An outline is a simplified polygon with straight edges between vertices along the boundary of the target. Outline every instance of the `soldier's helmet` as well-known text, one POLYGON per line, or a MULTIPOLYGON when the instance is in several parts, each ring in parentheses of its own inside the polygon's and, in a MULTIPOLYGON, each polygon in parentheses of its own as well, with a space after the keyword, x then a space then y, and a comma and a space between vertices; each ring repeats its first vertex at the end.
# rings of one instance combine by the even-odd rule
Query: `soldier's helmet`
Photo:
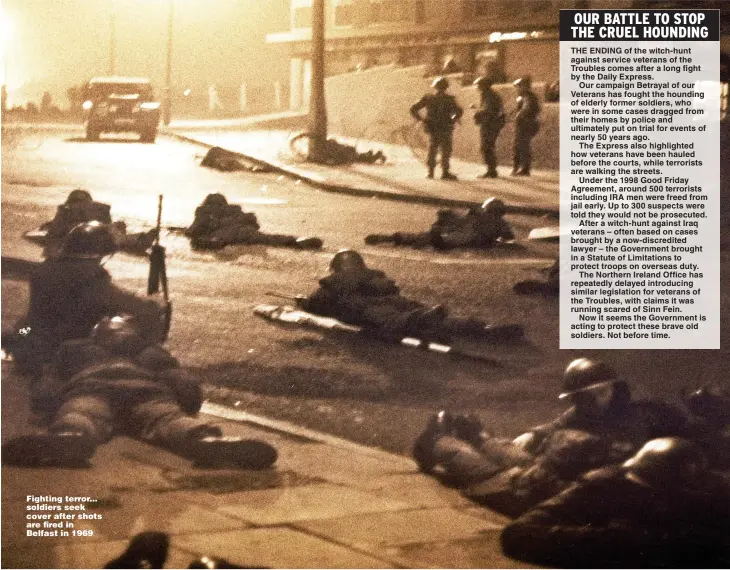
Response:
POLYGON ((344 249, 337 252, 330 262, 330 270, 334 272, 363 269, 366 269, 366 264, 362 256, 357 251, 346 249, 344 249))
POLYGON ((71 230, 64 240, 60 253, 60 258, 65 259, 99 259, 106 256, 114 254, 118 251, 118 247, 108 226, 97 221, 90 221, 76 226, 71 230))
POLYGON ((531 77, 529 76, 523 76, 514 81, 513 84, 516 87, 525 86, 523 87, 530 88, 531 86, 531 77))
POLYGON ((506 212, 506 207, 503 201, 495 197, 491 197, 483 202, 481 209, 484 213, 491 213, 497 216, 503 216, 506 212))
POLYGON ((576 393, 596 389, 618 381, 615 371, 603 362, 586 358, 580 358, 571 362, 566 369, 563 377, 562 392, 559 396, 560 399, 564 399, 576 393))
POLYGON ((662 488, 667 485, 691 483, 695 476, 707 468, 707 460, 699 446, 688 440, 676 437, 666 437, 652 440, 648 442, 631 458, 624 462, 623 467, 626 471, 626 477, 638 483, 652 487, 662 488))
POLYGON ((445 91, 449 86, 449 81, 444 77, 436 77, 432 83, 431 87, 439 91, 445 91))
POLYGON ((111 317, 103 317, 95 326, 92 331, 91 336, 95 343, 108 349, 116 353, 124 355, 132 355, 137 353, 145 347, 146 342, 139 333, 139 326, 135 318, 130 315, 123 314, 111 317))
POLYGON ((88 191, 81 189, 74 189, 68 196, 66 202, 68 204, 84 202, 88 202, 92 201, 92 196, 88 191))
POLYGON ((203 203, 203 206, 207 206, 220 207, 228 205, 227 200, 223 194, 219 193, 208 194, 203 203))
POLYGON ((494 84, 494 80, 490 77, 484 76, 479 76, 473 83, 473 85, 480 89, 485 89, 492 86, 494 84))

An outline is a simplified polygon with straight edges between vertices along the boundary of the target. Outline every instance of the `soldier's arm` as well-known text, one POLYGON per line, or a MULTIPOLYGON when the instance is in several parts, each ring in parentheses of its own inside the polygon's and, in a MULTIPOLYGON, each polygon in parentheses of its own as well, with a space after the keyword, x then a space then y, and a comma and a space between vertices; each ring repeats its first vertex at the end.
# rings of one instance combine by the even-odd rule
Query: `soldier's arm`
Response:
POLYGON ((418 101, 418 102, 411 106, 410 111, 411 116, 419 122, 423 120, 423 118, 420 114, 421 110, 426 107, 427 103, 426 97, 424 97, 418 101))
POLYGON ((64 206, 58 206, 56 213, 48 228, 47 238, 61 238, 65 236, 71 228, 67 228, 69 224, 68 219, 68 209, 64 206))
POLYGON ((559 494, 525 513, 505 528, 501 536, 502 547, 506 555, 531 563, 563 567, 569 559, 573 565, 583 566, 585 558, 595 556, 595 561, 603 560, 616 549, 624 548, 633 550, 632 545, 645 534, 644 530, 627 522, 605 518, 601 512, 604 504, 611 501, 611 486, 605 484, 589 482, 578 482, 559 494))
POLYGON ((499 237, 504 240, 514 240, 515 236, 513 231, 511 227, 506 221, 502 220, 501 225, 499 237))
POLYGON ((454 100, 452 115, 454 119, 454 121, 458 121, 463 115, 463 108, 454 100))

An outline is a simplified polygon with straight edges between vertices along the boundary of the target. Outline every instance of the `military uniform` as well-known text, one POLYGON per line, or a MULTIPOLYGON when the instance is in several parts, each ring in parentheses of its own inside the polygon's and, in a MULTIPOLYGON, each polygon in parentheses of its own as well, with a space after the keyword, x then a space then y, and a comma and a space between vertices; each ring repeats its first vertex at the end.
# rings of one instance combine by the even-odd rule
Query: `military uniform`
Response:
POLYGON ((144 254, 153 242, 157 230, 128 234, 125 222, 112 222, 110 205, 94 201, 89 193, 83 190, 74 190, 70 194, 66 202, 58 207, 54 219, 41 227, 47 230, 46 241, 44 249, 44 257, 51 258, 58 256, 64 239, 74 227, 87 222, 96 221, 103 224, 107 224, 120 250, 135 254, 144 254))
MULTIPOLYGON (((506 527, 501 536, 501 544, 505 554, 516 559, 546 567, 607 568, 653 568, 657 567, 696 568, 728 567, 730 562, 730 488, 724 480, 709 473, 697 473, 699 468, 685 463, 680 469, 692 474, 683 481, 678 474, 667 473, 655 483, 632 465, 640 461, 642 452, 649 447, 668 450, 680 440, 666 438, 649 442, 637 455, 622 466, 609 467, 588 473, 560 494, 531 509, 506 527), (678 480, 667 481, 671 476, 678 480)), ((672 466, 661 466, 668 471, 672 466)))
POLYGON ((626 459, 647 441, 656 437, 685 435, 689 432, 686 419, 678 409, 658 401, 631 401, 628 387, 624 382, 614 380, 613 372, 601 363, 580 358, 567 367, 565 384, 570 385, 574 377, 579 379, 562 395, 581 399, 553 422, 536 427, 512 441, 488 436, 476 418, 439 420, 437 415, 414 445, 414 457, 425 472, 439 471, 472 500, 514 516, 564 489, 585 472, 626 459), (610 385, 612 397, 605 407, 598 408, 586 398, 592 390, 610 385))
POLYGON ((480 130, 480 147, 487 171, 481 178, 497 178, 497 159, 495 147, 498 136, 505 123, 505 119, 502 98, 491 88, 492 82, 489 78, 480 78, 475 81, 480 90, 481 105, 473 117, 480 130))
POLYGON ((559 260, 556 260, 552 266, 547 270, 546 281, 529 280, 521 281, 513 285, 513 291, 518 294, 524 295, 533 294, 541 294, 548 297, 558 296, 560 289, 560 269, 559 260))
POLYGON ((438 90, 435 94, 428 94, 423 97, 410 108, 410 113, 416 120, 424 122, 424 128, 429 137, 429 144, 427 160, 427 164, 429 171, 428 177, 433 178, 437 154, 441 151, 442 178, 447 179, 455 178, 450 172, 450 159, 452 151, 454 125, 462 116, 463 110, 458 104, 454 96, 444 93, 449 83, 443 78, 437 78, 432 85, 438 90), (426 110, 425 119, 419 114, 422 109, 426 110))
POLYGON ((54 377, 46 385, 46 401, 55 403, 48 433, 20 437, 2 448, 12 462, 42 465, 58 464, 71 459, 90 459, 98 445, 108 442, 115 434, 124 434, 161 446, 205 464, 231 463, 248 467, 267 467, 276 460, 276 449, 262 442, 223 437, 221 428, 196 416, 202 404, 202 393, 197 377, 180 368, 178 361, 159 345, 151 345, 139 332, 139 324, 130 327, 131 317, 103 318, 93 330, 90 338, 67 341, 60 346, 54 377))
POLYGON ((466 247, 487 248, 491 247, 499 240, 511 240, 515 237, 509 224, 499 215, 476 208, 472 208, 465 214, 461 215, 452 210, 440 210, 437 219, 431 227, 429 232, 417 233, 398 232, 390 235, 373 234, 365 238, 365 243, 374 244, 386 242, 419 248, 430 246, 440 249, 448 249, 466 247))
POLYGON ((219 249, 228 245, 239 244, 245 244, 252 245, 257 244, 305 249, 320 249, 323 242, 317 238, 298 238, 294 236, 277 234, 267 234, 259 231, 259 225, 255 214, 244 212, 240 205, 228 204, 224 196, 218 194, 208 195, 203 204, 196 209, 194 223, 185 230, 185 234, 191 241, 191 245, 197 249, 219 249))
POLYGON ((517 98, 516 113, 514 119, 515 134, 514 139, 514 165, 512 174, 529 176, 532 164, 531 141, 539 130, 539 122, 540 104, 536 94, 530 90, 531 83, 528 78, 523 78, 516 81, 515 85, 520 88, 520 94, 517 98))
POLYGON ((114 285, 109 274, 99 263, 102 255, 114 253, 116 246, 106 227, 93 222, 84 226, 79 226, 70 234, 65 243, 80 235, 86 226, 92 228, 88 235, 89 245, 101 247, 98 258, 77 257, 77 253, 62 254, 58 259, 46 259, 30 280, 30 294, 28 314, 17 323, 16 330, 26 328, 30 331, 24 336, 18 335, 12 351, 21 370, 32 375, 40 373, 44 364, 51 361, 60 343, 67 340, 87 337, 95 325, 103 316, 122 312, 134 315, 147 333, 151 342, 156 342, 163 338, 164 332, 161 309, 155 300, 141 298, 114 285))
POLYGON ((520 337, 523 331, 517 324, 491 327, 476 319, 449 316, 443 305, 430 308, 419 302, 402 297, 394 281, 381 272, 367 268, 357 252, 345 251, 337 254, 333 260, 334 268, 330 275, 320 280, 318 290, 300 303, 305 310, 318 314, 332 317, 389 335, 416 335, 445 340, 451 336, 470 335, 496 339, 520 337), (340 268, 336 267, 338 256, 357 255, 357 265, 340 268))

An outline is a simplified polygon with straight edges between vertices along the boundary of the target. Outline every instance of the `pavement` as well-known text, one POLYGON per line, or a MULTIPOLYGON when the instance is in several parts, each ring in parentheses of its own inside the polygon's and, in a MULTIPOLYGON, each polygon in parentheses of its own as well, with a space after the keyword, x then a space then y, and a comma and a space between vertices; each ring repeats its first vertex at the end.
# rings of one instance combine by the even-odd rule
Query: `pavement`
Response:
POLYGON ((216 146, 237 154, 245 160, 306 183, 325 191, 445 207, 457 207, 468 208, 480 205, 487 198, 496 196, 504 200, 510 213, 543 216, 558 217, 559 199, 559 175, 557 171, 535 170, 530 177, 510 177, 511 167, 500 166, 498 179, 477 179, 485 170, 485 166, 453 158, 451 170, 459 177, 458 181, 443 181, 438 178, 426 180, 425 153, 425 137, 415 122, 411 130, 400 134, 409 145, 336 137, 340 141, 357 145, 359 151, 382 149, 387 158, 386 164, 355 164, 334 167, 306 162, 288 143, 295 130, 257 130, 255 123, 242 124, 238 127, 224 123, 215 128, 211 122, 180 122, 162 130, 165 134, 209 148, 216 146))
MULTIPOLYGON (((276 446, 280 456, 274 468, 260 471, 196 469, 185 459, 139 441, 120 437, 99 448, 90 469, 34 469, 2 467, 2 568, 100 568, 123 551, 130 537, 142 531, 163 531, 172 536, 167 568, 186 568, 191 561, 203 555, 221 557, 242 566, 285 568, 509 568, 522 566, 500 554, 499 536, 507 518, 472 504, 455 491, 418 472, 412 459, 207 402, 202 410, 222 422, 227 433, 265 440, 276 446), (69 511, 77 518, 53 523, 64 525, 64 532, 81 534, 58 537, 27 536, 28 517, 55 512, 28 508, 41 505, 82 506, 82 511, 69 511)), ((38 426, 29 411, 23 382, 12 374, 12 363, 2 362, 3 441, 38 426)))

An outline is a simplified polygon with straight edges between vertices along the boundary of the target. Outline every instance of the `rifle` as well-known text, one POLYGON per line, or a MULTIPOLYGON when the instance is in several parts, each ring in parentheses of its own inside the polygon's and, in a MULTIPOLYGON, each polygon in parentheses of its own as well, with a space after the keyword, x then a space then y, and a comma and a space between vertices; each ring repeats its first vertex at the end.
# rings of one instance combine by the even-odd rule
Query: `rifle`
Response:
POLYGON ((166 271, 166 259, 165 248, 160 245, 160 237, 163 195, 159 195, 158 204, 158 209, 155 240, 151 248, 150 257, 150 269, 148 279, 148 296, 159 292, 161 285, 165 304, 165 310, 164 335, 163 340, 167 339, 171 325, 172 309, 172 304, 169 298, 168 285, 166 271))
MULTIPOLYGON (((275 305, 257 305, 254 309, 254 314, 273 320, 331 330, 337 330, 360 334, 383 341, 395 343, 408 347, 467 359, 476 360, 500 369, 503 365, 495 359, 486 356, 465 351, 456 347, 411 337, 390 336, 355 325, 348 324, 331 317, 324 317, 291 307, 283 307, 275 305)), ((266 294, 273 297, 282 298, 295 301, 298 305, 306 297, 302 295, 291 295, 275 292, 267 292, 266 294)))

